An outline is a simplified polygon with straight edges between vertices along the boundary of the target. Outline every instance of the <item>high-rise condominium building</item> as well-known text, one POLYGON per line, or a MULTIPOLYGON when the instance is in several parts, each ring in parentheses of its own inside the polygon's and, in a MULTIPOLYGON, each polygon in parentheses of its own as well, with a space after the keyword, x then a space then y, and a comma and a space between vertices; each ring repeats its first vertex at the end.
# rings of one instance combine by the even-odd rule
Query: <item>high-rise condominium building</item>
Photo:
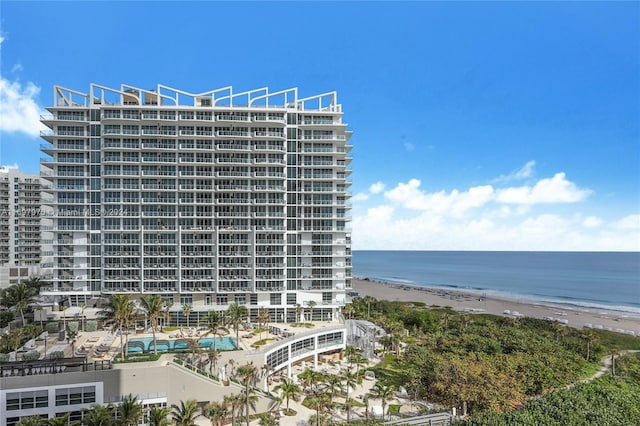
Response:
POLYGON ((162 86, 149 90, 124 85, 112 89, 92 83, 88 94, 55 86, 54 103, 43 123, 52 130, 42 136, 48 142, 42 151, 52 158, 42 161, 42 177, 51 183, 53 267, 50 276, 53 285, 46 293, 67 296, 73 305, 99 294, 125 293, 135 295, 159 293, 173 304, 173 321, 183 320, 181 306, 192 305, 191 320, 212 309, 224 310, 234 301, 247 306, 254 319, 259 308, 268 308, 273 321, 293 321, 309 314, 316 320, 333 319, 344 302, 351 278, 349 167, 349 136, 335 92, 300 99, 296 88, 273 93, 265 88, 235 94, 231 87, 195 94, 162 86))
POLYGON ((0 264, 10 264, 19 266, 38 265, 41 259, 40 247, 41 217, 41 185, 39 175, 26 174, 15 168, 0 168, 0 264))

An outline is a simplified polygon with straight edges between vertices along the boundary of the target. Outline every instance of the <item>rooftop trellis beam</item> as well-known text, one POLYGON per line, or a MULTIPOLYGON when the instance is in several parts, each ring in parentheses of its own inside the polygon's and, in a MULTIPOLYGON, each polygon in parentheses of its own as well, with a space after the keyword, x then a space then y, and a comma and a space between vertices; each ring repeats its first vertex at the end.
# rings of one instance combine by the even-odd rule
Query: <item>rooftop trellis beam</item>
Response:
POLYGON ((340 107, 337 101, 337 91, 329 92, 304 98, 298 98, 298 88, 291 88, 270 93, 267 86, 234 94, 232 85, 199 93, 193 93, 173 88, 160 84, 154 89, 144 89, 126 84, 121 84, 120 88, 112 88, 91 82, 89 94, 66 88, 58 85, 54 86, 54 106, 79 106, 86 107, 93 104, 112 105, 125 105, 130 104, 141 105, 188 106, 249 107, 270 107, 297 108, 303 110, 308 110, 340 112, 340 107), (275 97, 283 97, 283 105, 274 103, 275 97), (108 99, 109 93, 118 96, 119 100, 108 99), (182 97, 190 98, 188 104, 180 102, 182 97), (238 104, 239 98, 246 98, 246 104, 238 104), (74 97, 81 97, 81 102, 74 102, 74 97), (206 98, 211 99, 208 103, 201 102, 206 98), (222 103, 228 101, 228 106, 222 103), (313 108, 310 104, 315 101, 313 108))
POLYGON ((89 96, 85 93, 66 88, 58 85, 54 85, 53 90, 53 106, 75 106, 73 100, 74 95, 84 98, 82 105, 76 105, 79 106, 87 106, 89 98, 89 96))
POLYGON ((329 98, 330 100, 328 105, 326 108, 333 111, 338 104, 337 101, 337 92, 335 91, 325 93, 304 98, 298 100, 297 102, 299 106, 302 110, 306 109, 306 103, 314 101, 317 101, 317 110, 324 110, 323 103, 323 99, 329 98))
POLYGON ((229 100, 229 106, 232 107, 234 99, 246 96, 247 98, 247 106, 251 105, 251 93, 264 93, 268 94, 268 87, 262 87, 264 88, 259 88, 235 94, 231 93, 227 96, 219 98, 214 101, 214 106, 220 102, 224 100, 229 100))
POLYGON ((284 107, 288 107, 291 104, 295 105, 297 103, 298 89, 296 88, 287 89, 272 93, 267 93, 263 95, 254 98, 250 101, 248 106, 251 107, 253 103, 259 100, 264 99, 266 100, 266 106, 269 107, 269 99, 273 97, 284 95, 284 107), (293 100, 289 102, 287 94, 293 93, 293 100))
POLYGON ((213 106, 216 99, 217 94, 226 92, 228 93, 232 93, 232 86, 228 86, 200 93, 192 93, 185 91, 158 84, 158 92, 160 93, 163 91, 169 91, 173 92, 175 96, 172 98, 167 95, 163 95, 172 100, 175 104, 177 106, 181 105, 180 100, 180 95, 192 98, 192 106, 197 106, 197 100, 201 98, 208 97, 212 99, 211 106, 213 106))

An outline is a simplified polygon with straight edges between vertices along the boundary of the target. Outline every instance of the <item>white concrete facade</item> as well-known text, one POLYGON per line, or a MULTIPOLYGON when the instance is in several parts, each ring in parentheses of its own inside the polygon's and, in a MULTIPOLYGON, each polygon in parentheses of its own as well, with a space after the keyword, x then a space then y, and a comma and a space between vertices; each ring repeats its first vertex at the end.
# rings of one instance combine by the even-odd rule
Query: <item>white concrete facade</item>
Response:
POLYGON ((234 301, 247 306, 254 318, 259 308, 268 308, 273 322, 296 321, 295 305, 306 307, 313 320, 335 319, 351 285, 351 264, 349 171, 350 136, 335 92, 299 99, 297 88, 272 93, 266 88, 235 94, 230 86, 197 95, 159 85, 151 91, 124 85, 115 89, 92 84, 87 94, 56 86, 51 114, 42 120, 51 130, 44 133, 42 177, 50 182, 52 234, 45 242, 50 245, 53 258, 46 276, 53 284, 43 293, 68 297, 73 305, 99 294, 125 293, 137 296, 149 293, 160 294, 173 304, 173 322, 181 321, 181 305, 192 304, 194 320, 202 313, 213 309, 224 310, 234 301))

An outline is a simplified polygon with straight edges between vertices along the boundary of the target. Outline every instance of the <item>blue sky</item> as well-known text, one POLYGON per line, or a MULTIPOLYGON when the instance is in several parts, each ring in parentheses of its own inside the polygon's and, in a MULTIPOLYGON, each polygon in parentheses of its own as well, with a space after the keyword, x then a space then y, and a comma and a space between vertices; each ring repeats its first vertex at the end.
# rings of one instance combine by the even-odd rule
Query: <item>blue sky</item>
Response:
POLYGON ((336 90, 353 134, 353 240, 355 249, 497 250, 640 250, 640 2, 577 3, 535 2, 456 3, 402 2, 248 2, 232 3, 210 2, 0 2, 0 164, 37 172, 39 159, 38 114, 51 103, 54 83, 85 92, 91 82, 114 87, 124 83, 139 87, 154 87, 158 83, 194 92, 232 85, 239 91, 268 86, 274 90, 297 87, 302 96, 336 90))

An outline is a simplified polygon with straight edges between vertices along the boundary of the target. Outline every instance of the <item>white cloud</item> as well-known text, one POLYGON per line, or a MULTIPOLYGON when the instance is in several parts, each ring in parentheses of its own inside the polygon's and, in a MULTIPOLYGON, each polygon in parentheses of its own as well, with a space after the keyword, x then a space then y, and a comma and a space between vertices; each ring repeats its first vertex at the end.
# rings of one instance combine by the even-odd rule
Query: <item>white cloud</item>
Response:
POLYGON ((640 214, 636 214, 634 215, 630 215, 623 218, 613 224, 613 228, 620 230, 626 230, 640 232, 640 214))
POLYGON ((405 141, 404 146, 405 150, 409 152, 413 152, 415 150, 415 146, 413 144, 406 142, 405 141))
POLYGON ((494 195, 494 189, 490 186, 484 186, 472 187, 467 191, 461 192, 454 190, 449 193, 442 191, 431 193, 425 193, 420 189, 421 181, 417 179, 412 179, 406 183, 400 183, 394 188, 385 192, 385 198, 392 202, 402 205, 405 208, 412 210, 419 210, 433 212, 440 214, 444 214, 449 213, 455 216, 463 216, 471 209, 482 206, 491 200, 494 195))
POLYGON ((356 202, 365 201, 369 198, 369 195, 366 193, 361 192, 352 196, 352 201, 356 202))
POLYGON ((16 169, 20 168, 19 167, 17 163, 12 163, 14 164, 6 165, 0 165, 0 170, 16 169))
POLYGON ((561 172, 556 174, 551 178, 539 180, 533 187, 527 186, 516 187, 501 189, 497 191, 497 201, 502 203, 511 204, 530 204, 553 203, 572 203, 581 201, 591 195, 592 191, 587 189, 579 189, 574 183, 567 180, 565 174, 561 172))
POLYGON ((568 251, 597 250, 617 251, 622 250, 640 251, 640 215, 632 215, 616 220, 605 220, 597 216, 579 213, 574 208, 567 212, 563 205, 583 200, 592 193, 567 180, 564 173, 558 173, 551 178, 541 179, 532 186, 523 186, 500 189, 495 189, 490 185, 472 187, 462 190, 440 191, 429 191, 422 188, 422 182, 418 179, 401 182, 384 192, 384 200, 377 204, 371 198, 367 209, 363 203, 354 209, 353 228, 354 249, 475 250, 564 250, 568 251))
POLYGON ((583 220, 582 225, 587 228, 592 228, 599 227, 603 223, 601 219, 595 216, 589 216, 583 220))
POLYGON ((21 64, 20 63, 16 63, 11 69, 11 72, 14 73, 18 72, 23 71, 23 68, 21 64))
POLYGON ((507 175, 502 175, 497 178, 492 180, 493 183, 500 183, 507 182, 515 180, 520 180, 529 178, 533 177, 534 173, 534 169, 536 162, 533 160, 529 160, 523 167, 518 170, 511 173, 507 175))
POLYGON ((369 190, 371 194, 377 194, 381 192, 385 189, 385 184, 381 182, 376 182, 369 187, 369 190))
POLYGON ((44 112, 37 104, 35 100, 40 91, 36 85, 30 82, 23 86, 17 81, 12 82, 4 78, 0 77, 0 131, 13 133, 14 132, 24 133, 34 137, 38 136, 40 131, 44 128, 40 121, 40 115, 44 112))

